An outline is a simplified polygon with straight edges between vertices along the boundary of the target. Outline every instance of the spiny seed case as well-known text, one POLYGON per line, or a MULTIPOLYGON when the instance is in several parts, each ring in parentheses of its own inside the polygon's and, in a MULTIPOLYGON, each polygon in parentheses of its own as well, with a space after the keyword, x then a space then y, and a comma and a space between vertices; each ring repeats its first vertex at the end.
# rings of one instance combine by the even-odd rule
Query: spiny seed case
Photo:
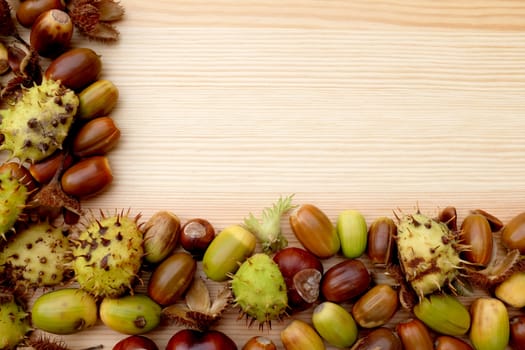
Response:
POLYGON ((425 295, 441 289, 444 285, 449 284, 457 277, 461 261, 458 253, 456 238, 446 225, 418 212, 414 214, 401 216, 397 225, 397 244, 400 261, 406 279, 420 298, 425 295))
POLYGON ((231 280, 231 285, 234 296, 235 303, 240 307, 243 313, 252 318, 253 321, 257 320, 262 328, 266 322, 270 324, 271 320, 279 320, 285 316, 288 304, 286 284, 277 264, 267 255, 263 253, 258 253, 247 259, 240 267, 231 280))
POLYGON ((14 224, 19 218, 25 206, 28 195, 28 190, 17 178, 13 177, 10 169, 6 169, 0 173, 0 234, 5 240, 5 233, 13 228, 14 224))
POLYGON ((47 222, 41 222, 37 223, 33 223, 19 231, 17 234, 11 237, 4 249, 0 253, 0 270, 8 281, 8 284, 12 284, 16 289, 25 290, 29 288, 58 285, 67 279, 70 269, 70 249, 66 231, 62 228, 52 226, 47 222))
POLYGON ((44 80, 41 85, 36 85, 23 91, 22 97, 14 104, 5 110, 0 110, 0 150, 8 150, 13 158, 17 158, 22 161, 35 162, 43 159, 50 155, 56 150, 61 148, 71 126, 78 107, 78 98, 74 92, 64 87, 58 82, 50 80, 44 80))
POLYGON ((23 307, 16 302, 13 298, 1 298, 7 300, 0 300, 0 349, 15 349, 18 344, 21 343, 30 329, 28 313, 24 311, 23 307))
POLYGON ((144 253, 143 246, 143 233, 139 228, 137 224, 138 217, 134 219, 122 214, 118 214, 110 217, 103 217, 88 224, 85 229, 72 239, 74 260, 73 265, 77 281, 82 288, 97 297, 117 297, 132 289, 132 283, 139 271, 144 253))

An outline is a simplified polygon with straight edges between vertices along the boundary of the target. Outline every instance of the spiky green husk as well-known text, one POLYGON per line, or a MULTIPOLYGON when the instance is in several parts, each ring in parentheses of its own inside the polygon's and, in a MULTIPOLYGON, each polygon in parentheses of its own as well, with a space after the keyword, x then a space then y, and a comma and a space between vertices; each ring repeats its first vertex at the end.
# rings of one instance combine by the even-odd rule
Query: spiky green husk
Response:
POLYGON ((420 298, 435 291, 439 290, 445 285, 449 285, 457 276, 461 261, 457 247, 456 237, 445 224, 430 218, 418 212, 414 214, 406 215, 399 219, 396 238, 400 262, 406 279, 420 298))
POLYGON ((122 214, 118 214, 110 217, 103 217, 99 220, 94 220, 81 232, 73 239, 73 253, 74 259, 73 266, 77 281, 82 288, 97 297, 118 297, 128 290, 132 290, 132 284, 139 271, 144 253, 143 246, 143 233, 137 224, 138 218, 132 219, 122 214))
POLYGON ((258 253, 247 259, 240 267, 231 280, 231 286, 235 303, 241 308, 242 312, 253 319, 258 321, 261 327, 273 320, 280 320, 285 316, 288 303, 286 285, 283 276, 275 262, 267 255, 262 253, 258 253))
POLYGON ((2 297, 0 301, 0 349, 4 350, 15 349, 17 345, 23 341, 26 335, 31 330, 28 314, 13 298, 8 298, 2 297))
POLYGON ((14 224, 19 218, 26 204, 29 193, 26 187, 16 178, 12 174, 11 169, 6 169, 0 173, 0 234, 5 239, 5 233, 13 228, 14 224))
POLYGON ((32 223, 18 231, 17 234, 12 236, 5 247, 0 253, 0 270, 4 275, 8 283, 17 289, 25 290, 29 288, 34 288, 57 285, 65 281, 70 274, 70 250, 69 241, 67 237, 68 232, 61 228, 53 226, 47 222, 40 222, 36 223, 32 223))
POLYGON ((58 82, 50 80, 44 80, 41 85, 36 85, 24 91, 22 96, 16 103, 5 110, 0 110, 0 150, 8 150, 13 158, 17 158, 22 161, 35 162, 45 158, 61 148, 71 126, 79 103, 76 94, 71 90, 64 87, 58 82))
POLYGON ((288 241, 281 231, 280 222, 282 215, 294 207, 291 203, 293 198, 293 194, 284 198, 280 197, 278 201, 270 208, 265 208, 262 213, 260 220, 251 213, 250 212, 249 217, 244 219, 244 224, 247 229, 255 235, 262 244, 263 251, 266 253, 273 253, 288 246, 288 241))

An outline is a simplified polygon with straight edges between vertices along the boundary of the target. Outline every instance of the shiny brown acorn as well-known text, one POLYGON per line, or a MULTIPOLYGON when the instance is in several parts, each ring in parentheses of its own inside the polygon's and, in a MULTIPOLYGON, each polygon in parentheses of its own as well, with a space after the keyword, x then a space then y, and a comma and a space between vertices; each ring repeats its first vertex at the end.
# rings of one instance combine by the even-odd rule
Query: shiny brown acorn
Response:
POLYGON ((289 217, 290 225, 294 234, 304 248, 321 259, 328 258, 336 254, 340 248, 340 242, 336 228, 324 212, 317 207, 311 204, 303 204, 294 210, 289 217))
POLYGON ((79 198, 83 198, 95 195, 103 191, 109 186, 113 179, 112 171, 110 167, 108 158, 104 156, 93 156, 82 160, 67 169, 62 176, 61 183, 64 192, 72 196, 79 198))
POLYGON ((114 148, 117 144, 120 138, 121 133, 119 129, 112 118, 106 116, 93 119, 88 122, 79 130, 74 139, 73 144, 73 154, 79 157, 87 157, 97 155, 104 155, 114 148))
POLYGON ((367 254, 373 265, 386 265, 391 262, 395 254, 396 245, 395 244, 395 237, 397 228, 393 220, 387 217, 380 217, 372 222, 368 231, 368 235, 367 254))
POLYGON ((464 220, 461 226, 460 236, 463 244, 464 244, 469 248, 462 252, 463 257, 468 261, 474 264, 485 266, 491 261, 494 249, 492 230, 488 221, 482 214, 469 214, 464 220))
POLYGON ((330 267, 325 273, 321 281, 321 294, 326 300, 338 303, 345 302, 362 294, 369 288, 371 281, 370 273, 362 261, 357 259, 346 259, 330 267))
POLYGON ((26 28, 30 28, 38 17, 44 12, 48 10, 54 9, 65 10, 66 6, 64 0, 25 0, 21 1, 16 11, 16 17, 19 23, 26 28))
POLYGON ((44 73, 44 78, 62 82, 61 83, 72 90, 79 91, 96 81, 102 70, 102 63, 98 54, 90 48, 79 47, 68 50, 53 60, 44 73))
POLYGON ((396 325, 395 329, 399 336, 402 342, 404 350, 433 350, 434 347, 432 338, 429 330, 422 322, 417 319, 413 319, 401 322, 396 325))
POLYGON ((194 277, 197 266, 196 262, 189 253, 182 252, 176 252, 167 258, 155 268, 148 283, 148 295, 159 304, 165 306, 173 304, 180 298, 189 287, 194 277))

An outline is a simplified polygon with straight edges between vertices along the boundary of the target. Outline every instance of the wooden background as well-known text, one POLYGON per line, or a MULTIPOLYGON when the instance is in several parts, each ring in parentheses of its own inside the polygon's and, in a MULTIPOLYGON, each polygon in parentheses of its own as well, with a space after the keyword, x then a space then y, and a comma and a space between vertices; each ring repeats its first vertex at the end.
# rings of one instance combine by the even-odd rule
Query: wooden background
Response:
MULTIPOLYGON (((295 193, 295 203, 314 203, 335 220, 340 211, 351 208, 360 210, 369 222, 398 208, 410 212, 417 206, 431 216, 446 205, 456 205, 461 220, 471 209, 483 208, 505 221, 523 211, 525 159, 524 121, 525 103, 525 5, 524 1, 338 0, 205 0, 121 0, 127 15, 118 25, 122 37, 117 45, 96 44, 76 36, 74 46, 91 46, 103 56, 103 77, 111 80, 119 87, 121 96, 113 117, 123 132, 120 144, 109 156, 116 180, 108 191, 84 204, 84 208, 131 208, 133 213, 142 213, 144 220, 160 209, 172 210, 184 221, 192 217, 206 217, 219 230, 270 204, 280 196, 295 193)), ((102 343, 109 350, 122 336, 100 325, 79 334, 61 337, 73 350, 102 343)), ((259 330, 236 320, 237 312, 232 310, 218 326, 241 345, 259 330)), ((164 327, 148 335, 162 348, 179 327, 164 327)), ((290 320, 263 332, 281 346, 278 333, 290 320)), ((296 244, 285 217, 282 225, 292 245, 296 244)), ((308 312, 296 316, 308 320, 308 312)), ((409 316, 401 313, 395 321, 409 316)))

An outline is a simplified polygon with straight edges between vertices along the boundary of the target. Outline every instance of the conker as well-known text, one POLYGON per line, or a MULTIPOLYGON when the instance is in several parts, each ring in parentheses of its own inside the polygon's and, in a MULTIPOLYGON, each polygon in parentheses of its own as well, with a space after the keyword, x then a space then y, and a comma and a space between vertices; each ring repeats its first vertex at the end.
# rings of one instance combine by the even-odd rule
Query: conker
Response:
POLYGON ((74 26, 70 17, 65 11, 55 9, 44 11, 37 19, 36 19, 31 29, 30 36, 30 44, 41 56, 48 57, 52 57, 57 56, 69 47, 73 33, 74 26))
POLYGON ((277 350, 276 346, 271 339, 267 338, 263 336, 254 336, 248 340, 243 347, 242 350, 277 350))
POLYGON ((138 335, 133 335, 128 337, 121 340, 113 346, 112 350, 158 350, 158 347, 154 341, 144 336, 138 335))
MULTIPOLYGON (((305 299, 298 290, 304 283, 309 283, 308 279, 315 276, 317 270, 319 278, 323 272, 323 266, 319 259, 313 254, 301 248, 295 247, 287 247, 277 252, 273 259, 278 266, 284 278, 287 287, 288 301, 290 308, 294 311, 300 311, 310 307, 313 301, 305 299)), ((310 287, 317 289, 310 291, 319 294, 319 280, 316 285, 310 287)))
POLYGON ((181 246, 196 258, 201 259, 211 242, 215 236, 215 232, 214 228, 209 221, 199 218, 195 218, 186 222, 181 229, 180 242, 181 246))
POLYGON ((204 332, 191 329, 184 329, 179 331, 170 338, 166 347, 166 350, 237 350, 237 346, 233 340, 225 334, 216 330, 209 330, 204 332))

